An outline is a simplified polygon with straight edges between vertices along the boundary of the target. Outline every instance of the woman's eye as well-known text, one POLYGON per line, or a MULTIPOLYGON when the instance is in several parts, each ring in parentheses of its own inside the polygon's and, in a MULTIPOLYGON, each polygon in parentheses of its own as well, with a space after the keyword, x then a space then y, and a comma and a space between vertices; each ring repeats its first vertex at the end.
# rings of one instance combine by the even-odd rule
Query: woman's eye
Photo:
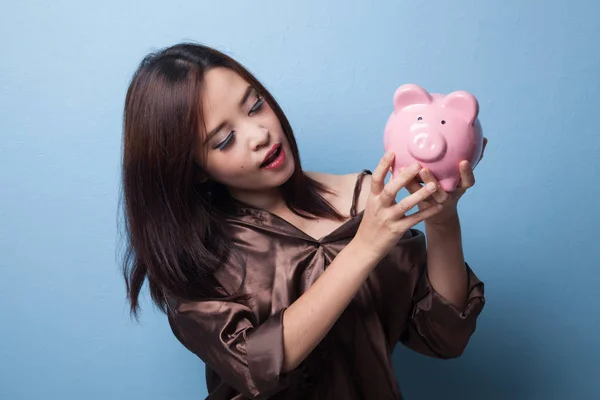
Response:
POLYGON ((236 132, 232 131, 226 138, 226 139, 221 142, 214 147, 214 149, 222 150, 226 148, 231 142, 233 140, 234 134, 236 132))
POLYGON ((250 115, 251 114, 255 113, 260 110, 264 103, 264 99, 262 97, 258 97, 257 101, 254 104, 250 111, 250 115))

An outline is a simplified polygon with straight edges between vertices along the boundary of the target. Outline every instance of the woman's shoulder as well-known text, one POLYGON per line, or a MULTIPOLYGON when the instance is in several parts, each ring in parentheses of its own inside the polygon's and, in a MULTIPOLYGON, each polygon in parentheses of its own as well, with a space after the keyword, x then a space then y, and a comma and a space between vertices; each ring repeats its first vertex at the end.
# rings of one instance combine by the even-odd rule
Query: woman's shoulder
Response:
POLYGON ((349 210, 356 196, 356 206, 357 212, 362 211, 365 207, 370 189, 371 175, 365 170, 356 172, 343 174, 335 174, 320 172, 309 171, 304 173, 309 177, 326 186, 331 192, 324 197, 342 211, 349 210))

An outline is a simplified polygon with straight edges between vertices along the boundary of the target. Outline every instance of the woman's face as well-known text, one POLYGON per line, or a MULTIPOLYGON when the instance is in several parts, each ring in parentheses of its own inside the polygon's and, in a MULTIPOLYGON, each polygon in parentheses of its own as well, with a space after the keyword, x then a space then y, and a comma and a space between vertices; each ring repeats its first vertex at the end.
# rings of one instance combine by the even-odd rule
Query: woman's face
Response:
POLYGON ((291 150, 280 123, 274 111, 249 83, 235 72, 225 68, 213 68, 206 73, 202 101, 206 131, 206 136, 200 138, 197 153, 205 152, 206 156, 203 168, 209 174, 208 178, 223 184, 228 187, 231 193, 238 198, 246 193, 253 193, 272 189, 281 185, 293 174, 295 165, 291 150))

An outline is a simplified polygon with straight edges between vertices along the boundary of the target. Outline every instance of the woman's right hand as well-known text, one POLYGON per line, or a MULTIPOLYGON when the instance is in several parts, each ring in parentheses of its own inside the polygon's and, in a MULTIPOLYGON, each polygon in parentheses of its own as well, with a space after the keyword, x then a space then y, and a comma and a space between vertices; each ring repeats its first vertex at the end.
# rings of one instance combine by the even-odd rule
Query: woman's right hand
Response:
POLYGON ((424 186, 416 192, 405 197, 396 204, 395 198, 398 192, 416 177, 421 168, 418 164, 412 165, 402 170, 385 185, 385 179, 394 162, 394 153, 388 153, 382 159, 372 175, 370 193, 368 197, 360 226, 355 236, 355 240, 365 249, 372 252, 373 256, 379 259, 384 257, 405 233, 413 226, 438 213, 442 209, 441 205, 434 206, 407 216, 407 212, 437 191, 436 185, 432 183, 424 186))
POLYGON ((422 200, 427 198, 434 192, 425 186, 396 204, 395 198, 399 190, 413 180, 420 168, 410 169, 398 174, 385 186, 384 180, 394 161, 393 155, 388 155, 382 159, 372 176, 372 183, 360 226, 352 242, 338 253, 331 263, 308 289, 286 309, 283 315, 283 340, 284 346, 283 371, 288 372, 297 368, 321 341, 359 290, 372 270, 398 241, 404 233, 414 225, 437 212, 436 204, 409 216, 404 215, 422 200))

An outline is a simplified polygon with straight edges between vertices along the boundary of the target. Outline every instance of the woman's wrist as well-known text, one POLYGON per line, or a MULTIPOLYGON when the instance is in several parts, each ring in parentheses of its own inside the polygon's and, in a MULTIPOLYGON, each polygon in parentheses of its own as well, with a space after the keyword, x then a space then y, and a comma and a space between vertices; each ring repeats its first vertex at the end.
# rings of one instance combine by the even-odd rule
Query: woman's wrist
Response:
POLYGON ((373 269, 385 255, 385 254, 372 244, 377 239, 371 238, 366 238, 355 236, 345 248, 343 251, 349 253, 357 262, 357 264, 369 269, 373 269))

